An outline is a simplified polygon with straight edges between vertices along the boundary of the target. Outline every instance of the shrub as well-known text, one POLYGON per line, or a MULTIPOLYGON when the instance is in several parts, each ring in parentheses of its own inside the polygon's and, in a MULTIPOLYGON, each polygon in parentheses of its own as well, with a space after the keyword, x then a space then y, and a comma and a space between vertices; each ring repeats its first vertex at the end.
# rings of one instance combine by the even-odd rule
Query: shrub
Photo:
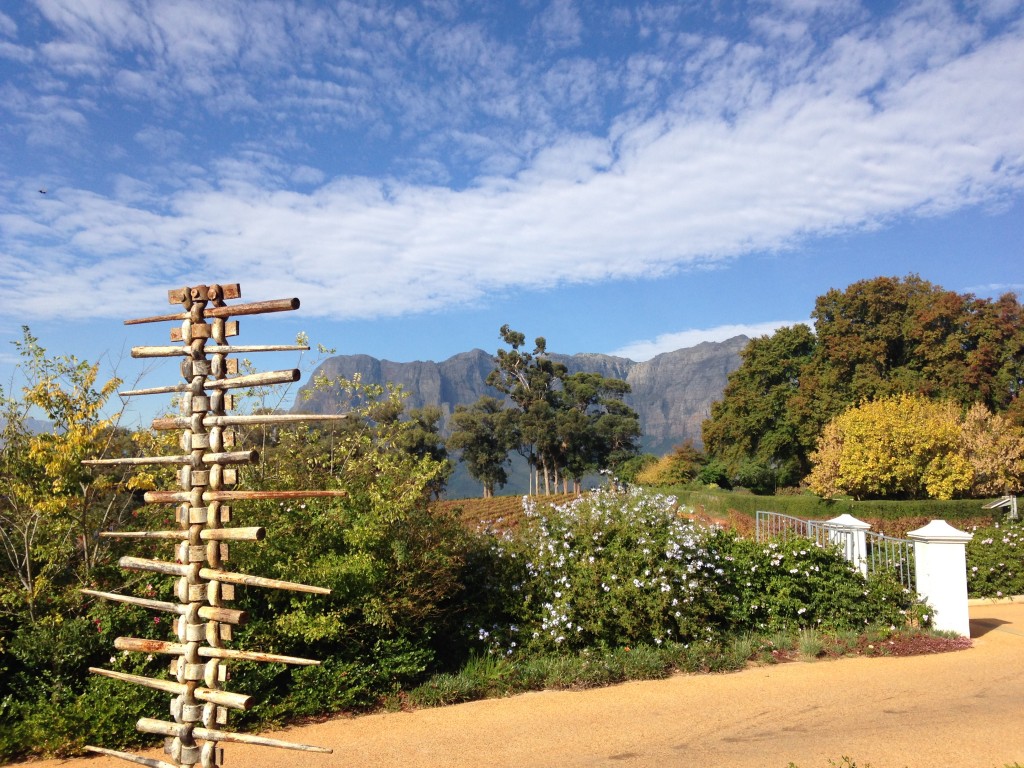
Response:
POLYGON ((717 532, 710 544, 725 565, 722 589, 729 592, 727 628, 771 632, 811 628, 838 630, 858 628, 876 622, 891 626, 905 626, 917 597, 888 574, 878 574, 866 579, 834 548, 821 546, 809 539, 801 538, 760 543, 725 532, 717 532))
MULTIPOLYGON (((511 628, 531 650, 601 648, 646 644, 656 645, 668 640, 693 637, 708 632, 715 592, 713 559, 703 557, 703 532, 679 516, 673 498, 634 492, 623 494, 601 491, 543 511, 527 499, 529 522, 517 539, 498 542, 509 558, 525 559, 525 579, 516 591, 521 597, 518 627, 511 628)), ((509 650, 517 640, 508 636, 495 638, 509 650)))
POLYGON ((903 627, 915 599, 890 577, 863 578, 834 548, 824 548, 807 539, 759 544, 720 529, 695 526, 682 517, 672 497, 636 492, 620 494, 602 491, 541 511, 528 499, 528 522, 515 537, 508 535, 495 543, 499 561, 519 564, 518 579, 499 596, 491 589, 491 603, 503 605, 503 619, 476 630, 476 638, 492 651, 510 654, 524 646, 530 653, 633 646, 712 640, 726 632, 795 630, 805 627, 835 629, 862 627, 875 620, 903 627))
POLYGON ((1024 594, 1024 564, 1021 559, 1024 554, 1024 523, 1018 522, 997 523, 989 527, 975 527, 970 531, 975 535, 966 548, 968 591, 970 597, 999 597, 1024 594))
POLYGON ((982 507, 986 500, 982 499, 893 501, 883 500, 856 501, 848 499, 825 500, 808 493, 797 495, 789 494, 766 497, 705 488, 697 490, 672 486, 657 489, 664 493, 671 493, 683 504, 694 507, 703 506, 709 514, 724 516, 730 509, 753 516, 757 510, 766 510, 803 518, 828 519, 848 513, 862 520, 870 518, 895 519, 906 517, 920 517, 928 520, 941 519, 951 522, 985 516, 982 507))
POLYGON ((242 647, 271 648, 280 653, 323 660, 321 667, 286 668, 278 665, 238 665, 232 686, 255 696, 262 704, 238 719, 243 723, 278 722, 290 717, 372 707, 419 681, 453 657, 462 662, 466 646, 452 648, 451 638, 461 638, 463 573, 476 541, 452 512, 430 507, 430 493, 446 464, 396 447, 406 443, 412 423, 396 418, 402 411, 402 393, 343 381, 338 383, 352 398, 351 418, 332 436, 306 428, 276 430, 256 482, 279 488, 307 488, 311 482, 346 492, 343 498, 292 503, 247 503, 246 520, 274 532, 258 546, 231 548, 236 569, 331 588, 330 596, 299 596, 291 593, 253 589, 239 589, 238 607, 248 610, 250 621, 236 632, 236 642, 242 647))

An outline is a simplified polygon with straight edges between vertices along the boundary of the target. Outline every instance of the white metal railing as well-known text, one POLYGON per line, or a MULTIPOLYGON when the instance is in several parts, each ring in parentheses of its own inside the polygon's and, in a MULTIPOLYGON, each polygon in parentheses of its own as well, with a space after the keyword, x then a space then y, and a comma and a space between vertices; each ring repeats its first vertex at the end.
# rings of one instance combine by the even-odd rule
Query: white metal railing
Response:
POLYGON ((756 514, 756 538, 758 542, 770 539, 808 538, 821 546, 836 546, 845 558, 866 576, 876 572, 887 571, 893 574, 903 586, 916 591, 916 581, 914 559, 914 543, 910 540, 891 537, 867 531, 868 525, 848 516, 828 521, 807 520, 783 514, 758 510, 756 514))
POLYGON ((885 536, 885 534, 866 532, 868 573, 884 570, 892 572, 905 587, 916 590, 915 545, 911 540, 885 536))

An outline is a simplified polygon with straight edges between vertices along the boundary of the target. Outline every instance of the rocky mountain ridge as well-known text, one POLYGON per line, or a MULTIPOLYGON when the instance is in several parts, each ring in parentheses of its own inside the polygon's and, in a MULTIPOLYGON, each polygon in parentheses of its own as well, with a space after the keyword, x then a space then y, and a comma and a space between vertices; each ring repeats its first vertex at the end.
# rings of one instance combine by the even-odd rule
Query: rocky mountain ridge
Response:
MULTIPOLYGON (((711 404, 721 398, 729 373, 739 367, 741 351, 749 340, 746 336, 737 336, 722 342, 708 342, 658 355, 650 360, 637 362, 625 358, 593 353, 569 355, 549 354, 550 358, 566 365, 570 373, 585 371, 626 380, 632 391, 624 400, 639 413, 643 435, 643 451, 660 455, 688 439, 701 446, 700 424, 710 413, 711 404)), ((486 378, 495 366, 493 354, 475 348, 442 361, 391 362, 360 354, 334 356, 322 362, 310 380, 322 375, 329 379, 350 378, 357 372, 365 383, 382 384, 389 382, 400 385, 409 394, 408 407, 439 406, 443 414, 443 430, 457 405, 471 405, 483 395, 500 396, 498 392, 486 384, 486 378)), ((332 391, 312 392, 308 400, 301 391, 293 411, 329 413, 338 411, 338 398, 332 391)))

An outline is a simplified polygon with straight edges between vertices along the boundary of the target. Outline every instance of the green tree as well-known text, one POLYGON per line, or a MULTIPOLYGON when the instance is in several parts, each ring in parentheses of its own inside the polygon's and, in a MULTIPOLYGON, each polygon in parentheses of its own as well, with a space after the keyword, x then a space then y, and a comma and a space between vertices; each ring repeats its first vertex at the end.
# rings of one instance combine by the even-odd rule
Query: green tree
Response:
POLYGON ((440 433, 442 414, 441 408, 433 405, 427 405, 421 408, 407 410, 405 414, 411 425, 402 431, 398 447, 416 457, 429 457, 443 467, 441 473, 431 485, 431 492, 434 498, 439 498, 443 492, 454 468, 448 454, 445 442, 440 433))
POLYGON ((726 468, 728 474, 735 475, 744 463, 754 462, 766 467, 776 467, 778 482, 783 485, 794 484, 809 470, 809 454, 814 444, 801 439, 800 425, 792 411, 792 401, 799 391, 802 375, 816 349, 816 339, 807 325, 800 324, 777 330, 774 334, 753 339, 742 352, 740 367, 730 375, 722 400, 712 406, 711 417, 703 423, 703 440, 707 452, 726 468))
POLYGON ((484 396, 471 406, 457 406, 452 418, 452 432, 447 444, 451 449, 459 452, 471 475, 483 485, 483 498, 493 497, 496 488, 502 488, 508 481, 507 466, 509 462, 509 454, 519 442, 518 431, 514 414, 505 408, 497 398, 484 396))
POLYGON ((590 372, 580 372, 563 377, 556 401, 559 411, 556 421, 560 445, 560 464, 568 478, 573 479, 575 492, 579 492, 582 479, 585 474, 605 469, 617 472, 618 467, 638 453, 637 442, 641 434, 638 414, 620 399, 630 391, 629 383, 590 372))
POLYGON ((499 349, 496 358, 496 367, 487 378, 487 383, 509 398, 518 410, 518 426, 521 442, 521 450, 532 468, 543 478, 546 493, 550 493, 552 480, 556 471, 560 442, 557 437, 556 416, 556 383, 566 375, 567 367, 546 357, 546 340, 542 337, 536 337, 532 353, 524 351, 525 336, 506 325, 501 326, 500 335, 509 350, 499 349))
POLYGON ((902 393, 914 393, 955 402, 964 410, 978 400, 994 413, 1005 413, 1014 424, 1024 424, 1024 405, 1019 396, 1024 379, 1024 316, 1018 300, 1010 293, 994 301, 951 292, 912 275, 903 278, 881 277, 855 282, 844 290, 832 289, 815 301, 813 334, 805 325, 781 329, 771 336, 753 340, 743 354, 741 366, 730 375, 726 391, 703 426, 705 447, 711 457, 724 465, 735 482, 742 466, 744 476, 763 477, 774 475, 780 485, 793 484, 810 470, 809 456, 817 447, 826 424, 856 404, 902 393))
POLYGON ((495 368, 486 382, 505 395, 513 403, 521 450, 536 473, 543 478, 545 494, 558 485, 560 478, 565 485, 571 478, 577 491, 584 474, 603 468, 613 468, 636 455, 640 433, 639 416, 620 399, 630 390, 626 382, 588 372, 569 374, 566 366, 547 357, 545 338, 537 337, 532 354, 523 351, 525 336, 506 325, 499 330, 502 338, 512 349, 498 351, 495 368))

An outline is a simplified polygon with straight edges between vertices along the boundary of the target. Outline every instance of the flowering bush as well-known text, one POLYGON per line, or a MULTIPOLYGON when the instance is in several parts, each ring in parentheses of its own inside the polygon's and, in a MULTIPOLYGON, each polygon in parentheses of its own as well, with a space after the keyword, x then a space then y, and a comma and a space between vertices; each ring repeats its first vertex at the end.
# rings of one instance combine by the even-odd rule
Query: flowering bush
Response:
MULTIPOLYGON (((876 574, 866 579, 834 548, 821 546, 807 538, 762 542, 743 539, 723 532, 716 535, 714 543, 718 552, 728 565, 722 589, 729 591, 733 599, 728 602, 730 628, 761 632, 810 628, 837 630, 862 628, 870 623, 903 628, 916 601, 916 595, 904 587, 890 574, 876 574)), ((924 615, 919 608, 914 615, 924 615)))
POLYGON ((507 621, 476 629, 476 641, 509 654, 522 645, 534 650, 602 648, 711 639, 725 631, 795 629, 803 627, 849 628, 875 622, 903 626, 913 597, 890 579, 865 580, 835 550, 822 548, 807 540, 762 544, 738 538, 734 533, 694 525, 681 516, 674 497, 633 492, 622 494, 599 491, 563 505, 539 509, 532 500, 525 500, 527 523, 516 536, 505 536, 496 543, 497 560, 519 564, 517 583, 503 586, 507 621))
POLYGON ((525 639, 533 646, 602 647, 644 643, 660 644, 666 640, 693 637, 709 630, 716 593, 714 577, 723 573, 705 546, 706 531, 697 529, 678 516, 674 498, 637 493, 619 494, 602 491, 541 512, 528 500, 528 524, 519 543, 527 560, 523 625, 530 633, 525 639))
POLYGON ((970 597, 999 597, 1024 594, 1024 523, 1019 522, 997 523, 990 527, 976 527, 971 529, 974 536, 966 548, 968 591, 970 597))

